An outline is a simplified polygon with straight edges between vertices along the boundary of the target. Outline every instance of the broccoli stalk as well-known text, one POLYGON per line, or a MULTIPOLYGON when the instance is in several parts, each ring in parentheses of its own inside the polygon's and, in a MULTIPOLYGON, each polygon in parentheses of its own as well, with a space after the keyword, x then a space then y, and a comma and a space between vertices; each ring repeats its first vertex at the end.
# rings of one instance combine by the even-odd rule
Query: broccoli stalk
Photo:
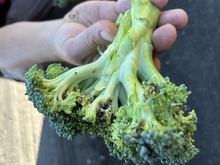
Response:
POLYGON ((116 22, 119 28, 116 36, 114 40, 103 53, 98 47, 101 57, 95 62, 82 66, 70 69, 62 67, 60 64, 51 64, 45 72, 37 69, 37 65, 35 65, 25 74, 26 86, 26 93, 37 109, 42 113, 49 118, 52 128, 61 136, 70 139, 77 135, 84 133, 99 135, 103 137, 108 148, 111 154, 119 158, 127 161, 132 160, 136 165, 141 165, 147 162, 152 163, 157 160, 161 160, 161 162, 171 164, 183 164, 191 159, 198 153, 198 149, 194 146, 192 136, 196 128, 197 117, 195 111, 191 111, 188 116, 184 116, 187 99, 190 93, 185 85, 177 86, 170 82, 169 78, 164 78, 158 71, 153 62, 152 54, 153 48, 151 39, 153 31, 156 28, 160 12, 161 11, 148 0, 131 0, 131 9, 124 14, 119 16, 116 22))

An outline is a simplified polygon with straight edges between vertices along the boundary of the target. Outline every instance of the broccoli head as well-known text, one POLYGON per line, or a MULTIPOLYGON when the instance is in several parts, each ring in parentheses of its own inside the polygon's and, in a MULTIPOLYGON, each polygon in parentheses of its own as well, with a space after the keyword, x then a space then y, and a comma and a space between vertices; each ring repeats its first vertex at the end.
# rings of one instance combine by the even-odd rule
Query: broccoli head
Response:
POLYGON ((161 11, 148 0, 131 0, 131 9, 119 16, 116 22, 118 26, 118 31, 114 40, 103 53, 98 47, 98 50, 101 56, 98 60, 92 63, 70 69, 64 67, 60 64, 51 64, 45 72, 39 69, 36 64, 25 74, 26 93, 38 111, 48 117, 52 127, 59 135, 69 139, 84 133, 98 135, 104 138, 106 145, 109 149, 111 155, 126 161, 132 161, 138 165, 142 165, 147 162, 152 163, 159 160, 163 163, 172 164, 184 164, 195 156, 199 151, 193 144, 192 136, 196 128, 197 117, 194 110, 185 115, 187 100, 190 93, 185 85, 176 85, 167 78, 162 76, 154 65, 152 54, 153 48, 151 39, 153 31, 156 28, 160 12, 161 11))
POLYGON ((193 133, 196 129, 196 125, 197 119, 195 111, 191 111, 188 116, 182 116, 186 107, 185 104, 189 93, 184 85, 177 86, 170 82, 168 78, 166 78, 166 82, 159 85, 152 84, 152 82, 144 81, 143 84, 145 100, 134 104, 130 104, 120 107, 118 111, 115 114, 116 118, 114 122, 111 126, 111 133, 108 134, 112 137, 105 138, 106 143, 112 154, 122 159, 131 160, 137 164, 145 164, 146 161, 152 163, 156 160, 160 160, 164 163, 173 164, 183 164, 194 157, 195 153, 199 150, 192 145, 193 141, 192 137, 193 133))

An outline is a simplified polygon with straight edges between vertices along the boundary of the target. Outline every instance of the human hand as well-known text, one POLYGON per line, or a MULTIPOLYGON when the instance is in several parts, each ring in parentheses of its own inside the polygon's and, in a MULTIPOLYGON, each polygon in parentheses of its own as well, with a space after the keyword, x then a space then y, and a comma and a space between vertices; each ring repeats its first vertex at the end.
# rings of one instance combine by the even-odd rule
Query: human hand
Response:
MULTIPOLYGON (((108 1, 88 1, 78 5, 71 10, 64 18, 64 23, 59 30, 55 40, 57 49, 59 53, 59 57, 63 60, 68 62, 76 66, 82 65, 96 60, 99 56, 97 52, 97 46, 104 46, 108 44, 112 41, 117 32, 117 28, 114 23, 117 18, 119 13, 123 13, 130 8, 130 0, 119 0, 118 2, 108 1)), ((171 48, 176 39, 177 34, 177 30, 182 29, 187 23, 188 19, 187 15, 183 10, 179 9, 176 9, 163 12, 159 20, 158 27, 154 32, 152 38, 153 43, 154 47, 154 58, 155 64, 159 70, 160 67, 160 62, 156 56, 158 54, 171 48)), ((161 9, 167 4, 168 0, 150 0, 161 9)))

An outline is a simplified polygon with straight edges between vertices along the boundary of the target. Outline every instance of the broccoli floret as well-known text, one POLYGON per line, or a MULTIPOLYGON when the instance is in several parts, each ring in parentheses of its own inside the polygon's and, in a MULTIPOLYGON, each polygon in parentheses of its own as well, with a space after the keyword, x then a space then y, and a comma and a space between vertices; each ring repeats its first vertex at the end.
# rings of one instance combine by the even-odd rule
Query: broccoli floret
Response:
MULTIPOLYGON (((75 69, 69 70, 61 66, 61 64, 51 64, 44 73, 43 71, 37 68, 37 65, 34 65, 25 75, 26 89, 26 94, 28 95, 28 99, 32 101, 35 108, 37 108, 39 112, 43 114, 49 118, 52 128, 56 130, 57 134, 66 138, 71 139, 75 136, 84 133, 96 134, 97 135, 101 134, 110 123, 108 120, 111 120, 111 116, 112 112, 107 109, 111 107, 103 107, 103 112, 99 112, 97 115, 97 120, 91 123, 84 120, 85 114, 83 107, 88 107, 94 100, 94 96, 91 92, 86 92, 81 89, 81 93, 78 87, 81 86, 84 88, 95 81, 91 79, 86 82, 82 80, 87 79, 81 74, 79 68, 78 73, 75 69), (102 116, 105 110, 105 115, 109 118, 103 118, 102 116), (102 124, 96 124, 98 123, 104 123, 102 124)), ((87 90, 90 88, 88 86, 87 90)))
POLYGON ((161 11, 148 0, 131 0, 132 7, 123 15, 121 14, 116 22, 118 26, 118 32, 114 40, 103 53, 99 50, 101 56, 98 60, 92 63, 70 69, 62 67, 60 64, 53 64, 49 66, 45 73, 35 65, 25 74, 26 88, 26 93, 38 111, 48 117, 52 127, 59 135, 69 139, 84 133, 98 135, 103 137, 107 147, 109 148, 110 154, 126 161, 132 161, 138 165, 142 165, 147 162, 152 163, 159 160, 163 163, 173 164, 172 165, 185 163, 194 157, 199 151, 193 144, 192 136, 196 128, 197 117, 194 110, 185 115, 184 112, 187 108, 187 99, 190 93, 185 85, 178 86, 171 82, 168 78, 164 78, 156 68, 153 62, 152 54, 153 48, 151 39, 161 11))
POLYGON ((107 145, 110 149, 111 153, 122 159, 131 160, 137 164, 145 164, 146 161, 152 163, 156 160, 160 160, 164 163, 173 164, 183 164, 194 157, 194 156, 199 150, 192 145, 193 141, 192 137, 193 133, 196 129, 196 125, 197 119, 195 111, 190 112, 188 116, 183 116, 186 100, 190 92, 187 92, 185 85, 177 86, 170 82, 167 78, 165 83, 158 85, 152 84, 152 82, 146 81, 143 82, 145 101, 138 102, 121 107, 115 114, 116 118, 111 126, 112 132, 110 133, 111 137, 110 138, 105 138, 107 145))

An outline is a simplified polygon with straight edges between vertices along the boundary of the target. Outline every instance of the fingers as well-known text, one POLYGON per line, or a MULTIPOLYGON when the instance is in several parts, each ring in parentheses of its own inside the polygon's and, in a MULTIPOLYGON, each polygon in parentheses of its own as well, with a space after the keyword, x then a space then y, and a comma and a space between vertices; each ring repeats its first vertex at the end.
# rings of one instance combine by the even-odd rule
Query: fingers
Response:
MULTIPOLYGON (((87 27, 100 20, 110 20, 114 22, 117 18, 120 13, 123 13, 129 9, 130 9, 131 5, 130 0, 118 0, 117 2, 113 1, 88 1, 80 4, 73 8, 70 12, 65 15, 64 20, 66 20, 68 22, 76 22, 82 24, 87 27)), ((151 0, 152 2, 160 8, 164 7, 167 3, 168 0, 151 0)))
POLYGON ((167 50, 170 49, 176 40, 177 36, 177 34, 176 30, 174 26, 170 24, 167 24, 160 27, 155 30, 152 37, 152 41, 154 46, 154 55, 158 55, 157 54, 167 50))
POLYGON ((160 8, 162 8, 166 6, 168 2, 168 0, 150 0, 151 2, 160 8))
POLYGON ((155 65, 158 70, 160 70, 161 66, 160 60, 156 57, 154 55, 153 60, 155 65))
POLYGON ((88 1, 80 4, 75 7, 68 13, 64 16, 64 20, 68 22, 74 22, 82 24, 87 27, 88 27, 97 22, 101 20, 109 20, 113 22, 115 22, 119 14, 119 13, 123 13, 130 8, 130 0, 120 0, 116 2, 114 1, 88 1))
POLYGON ((174 10, 170 10, 162 12, 162 13, 159 20, 158 25, 159 26, 160 26, 164 25, 168 23, 173 25, 177 30, 181 29, 185 27, 188 21, 188 17, 185 11, 181 9, 172 9, 174 10))
MULTIPOLYGON (((123 13, 131 7, 131 5, 130 0, 119 0, 116 5, 116 10, 118 14, 121 13, 123 13)), ((161 8, 165 7, 168 2, 168 0, 149 0, 157 6, 157 7, 161 8)))
POLYGON ((93 61, 98 58, 97 55, 97 46, 104 46, 108 44, 112 41, 113 41, 114 36, 116 35, 117 29, 114 23, 110 21, 103 20, 96 23, 86 29, 75 37, 73 38, 68 38, 62 45, 62 52, 64 60, 76 66, 82 65, 90 62, 93 61))
MULTIPOLYGON (((103 46, 107 44, 112 40, 116 33, 117 29, 113 23, 113 20, 117 18, 117 14, 125 12, 126 10, 130 8, 130 0, 120 0, 116 2, 104 2, 100 1, 93 3, 88 2, 81 5, 70 13, 74 16, 66 22, 77 22, 82 24, 88 28, 74 38, 69 38, 65 43, 63 47, 65 51, 66 58, 70 60, 72 64, 77 65, 81 65, 99 58, 93 54, 97 54, 96 46, 103 46), (93 13, 88 13, 86 12, 92 10, 79 10, 77 9, 82 9, 83 5, 90 5, 94 8, 93 13), (104 19, 111 20, 109 21, 98 21, 104 19), (80 14, 79 15, 79 11, 86 11, 80 14), (96 18, 94 20, 91 18, 96 18)), ((154 55, 156 55, 171 48, 175 41, 177 36, 177 32, 175 31, 184 28, 188 21, 188 16, 182 9, 176 9, 162 12, 158 24, 159 27, 154 31, 152 41, 153 39, 154 51, 154 55)), ((161 9, 167 4, 168 0, 150 0, 161 9)))
POLYGON ((126 12, 127 10, 131 8, 131 5, 130 0, 118 0, 115 6, 115 9, 117 13, 118 14, 126 12))
POLYGON ((159 20, 158 24, 159 28, 156 29, 153 34, 153 38, 152 38, 155 49, 154 50, 154 55, 156 55, 169 49, 170 49, 176 40, 177 36, 177 34, 176 30, 179 30, 185 27, 188 21, 188 17, 186 13, 186 12, 181 9, 173 9, 175 10, 171 10, 163 12, 162 13, 159 20))

